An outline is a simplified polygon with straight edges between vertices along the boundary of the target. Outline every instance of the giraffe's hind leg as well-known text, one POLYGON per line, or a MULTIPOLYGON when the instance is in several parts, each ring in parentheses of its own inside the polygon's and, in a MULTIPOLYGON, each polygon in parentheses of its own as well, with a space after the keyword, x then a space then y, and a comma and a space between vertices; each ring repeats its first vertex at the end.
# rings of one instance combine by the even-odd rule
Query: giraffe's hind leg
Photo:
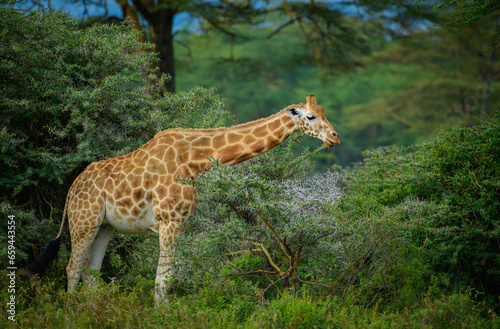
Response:
POLYGON ((102 225, 99 230, 87 253, 86 261, 84 266, 84 270, 82 274, 84 282, 88 282, 90 284, 95 283, 95 276, 91 273, 93 269, 94 270, 99 271, 102 265, 102 264, 106 249, 112 237, 114 232, 114 228, 109 225, 102 225))
POLYGON ((66 268, 68 279, 68 291, 71 292, 76 289, 81 278, 83 269, 87 268, 83 275, 87 280, 88 276, 88 268, 98 263, 100 268, 105 249, 112 235, 114 229, 101 226, 103 219, 102 204, 94 208, 94 214, 76 212, 74 213, 70 212, 68 216, 68 220, 71 238, 71 254, 69 262, 66 268), (98 252, 94 252, 95 249, 102 250, 102 254, 98 252), (97 248, 95 247, 104 245, 104 248, 97 248), (93 248, 94 242, 96 244, 93 248))
POLYGON ((84 266, 89 263, 90 248, 99 230, 99 227, 87 227, 81 228, 76 232, 70 226, 71 242, 71 254, 69 262, 66 268, 68 279, 68 291, 71 292, 75 291, 81 277, 84 266))

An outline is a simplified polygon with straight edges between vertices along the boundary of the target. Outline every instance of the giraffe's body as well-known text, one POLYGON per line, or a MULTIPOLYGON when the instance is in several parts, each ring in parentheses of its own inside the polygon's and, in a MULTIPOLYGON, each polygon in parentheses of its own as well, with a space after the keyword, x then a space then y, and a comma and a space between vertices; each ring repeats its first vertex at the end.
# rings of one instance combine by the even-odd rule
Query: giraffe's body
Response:
POLYGON ((124 233, 142 233, 151 230, 159 233, 161 252, 156 279, 157 284, 156 299, 161 300, 165 293, 165 278, 169 276, 170 245, 185 226, 186 221, 194 211, 198 201, 195 188, 178 180, 184 178, 196 178, 199 173, 211 166, 210 158, 218 159, 222 165, 233 165, 258 155, 276 146, 285 140, 290 134, 299 129, 312 136, 322 139, 327 146, 339 145, 340 141, 337 134, 324 115, 322 108, 316 104, 315 96, 307 97, 307 104, 292 105, 270 117, 230 128, 208 129, 171 129, 160 132, 154 138, 137 150, 125 155, 90 164, 77 178, 72 185, 67 195, 64 217, 58 239, 62 235, 66 217, 68 221, 72 245, 71 257, 67 267, 68 281, 68 290, 73 291, 78 284, 81 274, 86 280, 91 278, 87 270, 82 273, 83 268, 100 269, 106 248, 115 229, 124 233))

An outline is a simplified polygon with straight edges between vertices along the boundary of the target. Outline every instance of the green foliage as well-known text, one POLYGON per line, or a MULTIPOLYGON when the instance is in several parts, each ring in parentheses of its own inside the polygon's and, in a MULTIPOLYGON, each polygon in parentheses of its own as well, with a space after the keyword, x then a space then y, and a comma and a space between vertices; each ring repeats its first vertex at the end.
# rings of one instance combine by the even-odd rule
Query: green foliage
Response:
POLYGON ((256 312, 248 322, 261 323, 265 324, 264 328, 323 328, 327 327, 327 318, 325 313, 332 307, 329 301, 323 302, 314 300, 306 291, 304 294, 291 295, 286 292, 281 298, 270 301, 265 307, 266 311, 256 312))
POLYGON ((408 148, 384 148, 369 152, 363 166, 356 169, 347 195, 339 204, 342 209, 355 218, 368 218, 375 226, 387 221, 401 232, 396 236, 404 243, 413 245, 425 264, 436 271, 446 273, 454 282, 473 283, 493 294, 498 294, 500 279, 497 269, 500 264, 498 256, 499 250, 497 242, 500 210, 499 168, 496 160, 500 155, 500 129, 496 124, 469 128, 458 128, 441 134, 432 142, 408 148))
POLYGON ((500 4, 493 0, 476 0, 454 1, 446 0, 440 4, 434 7, 438 9, 449 7, 457 7, 461 9, 460 12, 453 14, 454 20, 447 24, 470 24, 470 23, 491 15, 496 11, 500 10, 500 4))
MULTIPOLYGON (((153 282, 139 277, 135 285, 126 287, 117 282, 104 283, 100 280, 94 288, 80 289, 72 294, 56 289, 53 284, 36 284, 19 281, 17 297, 16 322, 8 321, 3 307, 0 311, 0 325, 4 328, 32 328, 36 327, 65 328, 259 328, 361 328, 427 327, 439 328, 450 327, 485 328, 497 328, 498 324, 495 313, 482 302, 476 302, 473 290, 426 299, 416 308, 390 312, 381 310, 377 305, 368 309, 347 303, 338 298, 322 300, 307 290, 293 294, 287 293, 280 297, 267 302, 246 302, 244 296, 233 294, 226 308, 218 309, 202 301, 205 296, 183 297, 171 302, 170 306, 155 306, 150 296, 153 282)), ((9 296, 4 293, 3 279, 0 283, 0 295, 4 301, 9 296)), ((211 295, 215 296, 220 292, 212 290, 211 295)), ((1 277, 5 277, 5 270, 0 272, 1 277)))
POLYGON ((411 321, 416 324, 423 326, 427 323, 433 323, 433 327, 448 328, 485 328, 489 327, 493 328, 497 328, 499 324, 496 318, 496 315, 492 309, 488 310, 485 306, 485 302, 475 302, 479 298, 473 290, 469 289, 461 293, 457 293, 446 296, 441 296, 435 299, 425 299, 422 306, 415 313, 410 315, 411 321))
MULTIPOLYGON (((446 0, 434 7, 435 9, 450 8, 450 7, 455 9, 450 19, 446 22, 445 26, 452 26, 465 25, 490 17, 496 17, 500 11, 500 4, 494 0, 462 0, 456 1, 446 0)), ((497 28, 496 35, 490 44, 489 50, 496 46, 500 40, 500 32, 497 28)))

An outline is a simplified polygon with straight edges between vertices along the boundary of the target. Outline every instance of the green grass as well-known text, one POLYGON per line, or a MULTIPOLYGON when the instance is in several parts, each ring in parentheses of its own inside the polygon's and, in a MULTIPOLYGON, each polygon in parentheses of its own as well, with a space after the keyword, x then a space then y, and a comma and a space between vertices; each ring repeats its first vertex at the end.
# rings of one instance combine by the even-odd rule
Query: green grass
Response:
MULTIPOLYGON (((20 282, 16 297, 18 302, 16 308, 16 322, 9 321, 3 308, 0 323, 1 328, 182 328, 494 328, 500 326, 493 311, 489 310, 485 303, 475 301, 474 290, 470 289, 463 292, 426 298, 420 303, 405 309, 390 311, 380 308, 381 301, 373 305, 354 305, 348 300, 337 297, 325 297, 306 289, 295 292, 286 291, 277 298, 266 300, 259 296, 249 296, 233 295, 231 299, 224 298, 224 303, 213 303, 213 298, 218 295, 225 296, 225 291, 211 291, 211 300, 206 292, 180 297, 171 296, 170 305, 155 306, 153 299, 153 282, 139 277, 135 286, 125 287, 114 281, 107 284, 101 280, 94 289, 82 285, 75 293, 69 294, 61 287, 49 282, 41 283, 20 282)), ((2 298, 7 292, 2 289, 2 298)))

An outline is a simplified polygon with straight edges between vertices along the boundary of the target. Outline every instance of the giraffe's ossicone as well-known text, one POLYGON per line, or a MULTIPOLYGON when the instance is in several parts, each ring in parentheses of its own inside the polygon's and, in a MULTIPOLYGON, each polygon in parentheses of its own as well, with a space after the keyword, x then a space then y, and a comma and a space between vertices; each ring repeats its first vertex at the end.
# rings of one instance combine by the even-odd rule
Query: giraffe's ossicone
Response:
POLYGON ((173 251, 170 246, 184 229, 186 221, 194 211, 198 201, 195 187, 178 182, 183 178, 194 178, 211 165, 211 158, 218 159, 222 165, 232 165, 254 157, 278 145, 294 132, 298 130, 321 140, 329 147, 340 144, 339 136, 326 118, 322 107, 316 103, 316 97, 306 96, 307 103, 291 105, 271 117, 228 128, 208 129, 169 129, 161 132, 139 149, 129 154, 90 164, 74 181, 67 195, 61 228, 58 235, 31 268, 33 274, 42 273, 48 263, 55 257, 64 228, 68 223, 71 240, 71 255, 67 267, 68 291, 75 291, 82 275, 85 281, 93 281, 89 269, 100 270, 106 248, 115 230, 126 233, 141 233, 150 230, 158 232, 161 252, 156 275, 157 287, 155 297, 158 302, 164 300, 166 285, 165 281, 170 275, 170 264, 173 251))

